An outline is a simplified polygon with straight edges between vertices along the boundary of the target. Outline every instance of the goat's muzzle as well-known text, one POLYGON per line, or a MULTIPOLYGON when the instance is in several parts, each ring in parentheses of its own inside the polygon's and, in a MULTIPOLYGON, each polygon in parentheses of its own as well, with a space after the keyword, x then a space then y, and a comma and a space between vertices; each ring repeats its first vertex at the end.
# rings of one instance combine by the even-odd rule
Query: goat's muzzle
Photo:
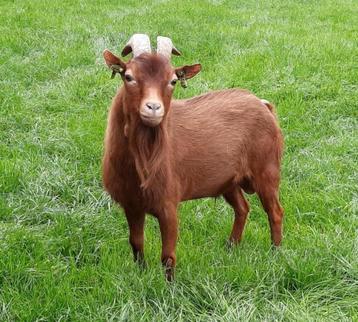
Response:
POLYGON ((164 108, 162 103, 160 102, 149 101, 144 104, 141 108, 140 113, 140 117, 145 126, 154 127, 159 125, 163 119, 164 115, 164 108))

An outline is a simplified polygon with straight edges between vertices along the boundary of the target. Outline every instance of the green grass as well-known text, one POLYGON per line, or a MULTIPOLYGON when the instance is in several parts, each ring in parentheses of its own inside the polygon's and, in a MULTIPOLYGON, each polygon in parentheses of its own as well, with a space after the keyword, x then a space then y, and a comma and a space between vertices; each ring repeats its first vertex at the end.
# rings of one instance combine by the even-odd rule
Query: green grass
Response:
POLYGON ((0 1, 0 320, 41 321, 87 320, 208 321, 264 320, 327 321, 358 320, 358 102, 358 5, 357 1, 197 1, 155 1, 144 4, 139 1, 0 1), (175 65, 201 62, 204 70, 191 81, 187 90, 177 88, 175 97, 189 97, 209 90, 233 87, 246 88, 276 104, 286 143, 282 173, 281 200, 286 212, 283 245, 277 252, 270 249, 268 221, 256 197, 250 197, 251 211, 242 244, 233 251, 226 251, 225 242, 231 229, 233 213, 223 200, 203 200, 182 204, 180 211, 180 237, 177 250, 178 262, 175 282, 167 285, 159 262, 160 240, 158 224, 154 218, 147 218, 145 251, 149 266, 143 273, 134 265, 127 241, 127 225, 121 211, 102 190, 100 166, 107 112, 119 80, 110 80, 110 72, 105 68, 101 53, 105 47, 118 53, 133 32, 144 32, 151 35, 153 42, 158 34, 170 36, 184 55, 173 59, 175 65))

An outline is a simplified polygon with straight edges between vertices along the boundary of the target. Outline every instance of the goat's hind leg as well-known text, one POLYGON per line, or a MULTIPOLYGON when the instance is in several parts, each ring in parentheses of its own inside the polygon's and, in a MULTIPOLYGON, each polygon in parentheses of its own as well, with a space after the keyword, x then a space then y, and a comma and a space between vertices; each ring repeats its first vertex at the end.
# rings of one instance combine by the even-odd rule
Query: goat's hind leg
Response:
POLYGON ((271 239, 274 246, 278 246, 281 244, 282 236, 282 224, 284 212, 282 207, 279 201, 279 176, 277 171, 263 171, 262 182, 257 184, 259 188, 257 192, 262 204, 265 211, 267 213, 270 226, 271 234, 271 239))
POLYGON ((249 205, 243 194, 243 193, 240 187, 236 187, 229 192, 228 192, 223 195, 225 199, 233 208, 235 213, 235 217, 231 233, 229 239, 229 245, 231 246, 239 243, 241 240, 247 217, 249 210, 249 205))

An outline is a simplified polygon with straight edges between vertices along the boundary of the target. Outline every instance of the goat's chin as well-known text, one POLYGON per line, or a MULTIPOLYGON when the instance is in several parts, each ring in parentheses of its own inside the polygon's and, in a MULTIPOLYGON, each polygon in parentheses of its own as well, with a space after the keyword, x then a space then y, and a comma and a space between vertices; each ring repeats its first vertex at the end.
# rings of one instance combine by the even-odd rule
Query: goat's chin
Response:
POLYGON ((141 120, 143 124, 144 125, 150 127, 155 127, 159 125, 162 122, 163 118, 164 117, 151 117, 141 116, 141 120))

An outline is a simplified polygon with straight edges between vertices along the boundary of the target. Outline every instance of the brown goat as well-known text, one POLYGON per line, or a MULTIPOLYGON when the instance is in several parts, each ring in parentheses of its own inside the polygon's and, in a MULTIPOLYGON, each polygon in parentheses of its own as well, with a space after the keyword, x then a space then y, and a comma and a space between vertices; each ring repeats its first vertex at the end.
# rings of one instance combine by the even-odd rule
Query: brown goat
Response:
POLYGON ((103 162, 103 178, 104 186, 114 200, 123 207, 129 226, 129 241, 132 247, 135 260, 144 263, 144 231, 145 213, 149 213, 158 218, 162 239, 162 259, 168 281, 173 279, 176 260, 175 250, 178 230, 177 209, 181 201, 206 197, 215 197, 223 195, 225 199, 234 209, 235 219, 229 240, 233 245, 240 242, 249 208, 243 193, 257 193, 268 216, 273 244, 277 246, 281 243, 283 210, 279 202, 280 163, 283 146, 283 138, 271 104, 258 98, 249 92, 241 89, 232 89, 212 92, 188 99, 180 100, 172 100, 173 89, 178 78, 183 81, 196 75, 202 69, 199 64, 177 68, 173 68, 170 62, 170 52, 179 54, 168 38, 158 37, 158 49, 156 54, 150 53, 149 37, 143 35, 134 35, 124 49, 123 55, 133 51, 133 57, 127 64, 106 49, 104 56, 107 65, 120 74, 124 82, 113 101, 109 116, 105 142, 105 150, 103 162))

